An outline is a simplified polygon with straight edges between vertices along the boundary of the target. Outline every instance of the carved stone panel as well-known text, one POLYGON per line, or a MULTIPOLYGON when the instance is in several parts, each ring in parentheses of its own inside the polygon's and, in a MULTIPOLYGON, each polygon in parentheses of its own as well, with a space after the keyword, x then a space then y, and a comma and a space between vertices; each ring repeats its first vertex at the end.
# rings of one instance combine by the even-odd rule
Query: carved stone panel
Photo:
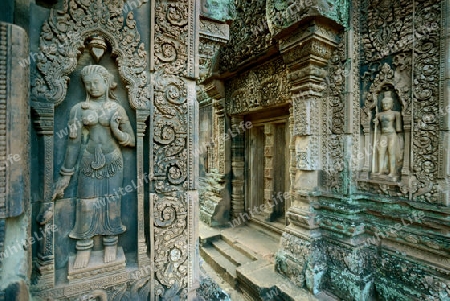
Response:
POLYGON ((28 57, 28 37, 24 30, 17 26, 4 23, 0 23, 0 42, 2 46, 0 50, 0 188, 0 218, 6 218, 18 216, 24 212, 29 196, 27 191, 29 183, 28 166, 29 115, 28 111, 29 71, 28 66, 23 67, 16 63, 28 57))
POLYGON ((150 172, 153 177, 150 205, 150 261, 155 262, 156 270, 151 279, 151 300, 172 300, 178 296, 182 299, 190 297, 196 292, 194 287, 198 282, 197 268, 198 262, 197 256, 198 200, 197 188, 198 184, 198 157, 194 151, 198 141, 198 104, 196 100, 196 79, 199 73, 197 60, 198 38, 198 2, 191 0, 171 2, 157 0, 153 4, 155 20, 151 20, 154 29, 151 35, 151 50, 150 69, 156 71, 152 75, 154 82, 154 99, 150 122, 152 126, 149 144, 150 154, 150 172))
POLYGON ((267 107, 272 107, 282 105, 290 102, 290 85, 287 79, 287 72, 281 57, 245 73, 230 80, 227 86, 227 110, 229 114, 241 114, 267 107))
POLYGON ((198 172, 197 159, 193 154, 193 147, 197 142, 197 127, 198 109, 195 100, 195 79, 198 75, 196 47, 198 42, 196 27, 198 9, 194 1, 171 3, 139 1, 138 5, 120 0, 83 1, 79 0, 61 0, 49 13, 48 19, 43 23, 39 39, 40 52, 36 60, 36 73, 32 76, 33 96, 32 108, 36 124, 37 144, 42 158, 39 162, 42 189, 36 195, 35 229, 46 234, 36 249, 36 272, 33 276, 33 289, 35 297, 62 300, 135 300, 156 299, 171 300, 176 297, 183 299, 193 295, 198 261, 196 257, 197 181, 198 172), (52 227, 59 230, 54 232, 44 230, 52 227))
MULTIPOLYGON (((28 36, 25 30, 16 25, 0 22, 0 284, 0 300, 28 300, 28 286, 24 279, 28 274, 27 270, 30 264, 29 257, 31 249, 28 239, 29 235, 29 229, 23 221, 27 221, 30 216, 30 146, 30 119, 28 103, 29 99, 29 67, 17 63, 27 59, 28 55, 29 43, 28 36)), ((10 11, 7 3, 6 12, 10 11)))
POLYGON ((397 140, 400 151, 397 156, 398 160, 398 176, 379 179, 373 185, 361 182, 361 189, 370 188, 391 196, 400 196, 420 201, 434 203, 446 203, 445 195, 442 191, 445 176, 439 173, 439 167, 443 164, 442 150, 444 146, 440 141, 440 121, 445 108, 439 84, 441 60, 440 56, 441 42, 441 5, 435 1, 422 1, 415 11, 412 2, 406 1, 378 1, 369 3, 363 0, 362 9, 368 16, 363 18, 362 27, 363 64, 362 79, 363 98, 366 104, 361 112, 361 122, 364 133, 364 165, 362 179, 368 179, 368 172, 376 168, 379 160, 379 150, 383 151, 384 147, 378 147, 379 139, 386 135, 378 128, 378 139, 374 132, 373 122, 377 113, 376 106, 381 116, 379 104, 375 105, 383 93, 388 90, 394 98, 394 111, 400 112, 401 130, 397 140))

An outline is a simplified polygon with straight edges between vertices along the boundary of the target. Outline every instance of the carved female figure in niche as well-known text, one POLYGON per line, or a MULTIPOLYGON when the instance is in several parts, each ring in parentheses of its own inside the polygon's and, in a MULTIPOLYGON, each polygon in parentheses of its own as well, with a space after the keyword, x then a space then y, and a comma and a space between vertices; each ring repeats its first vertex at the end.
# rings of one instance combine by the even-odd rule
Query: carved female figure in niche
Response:
POLYGON ((374 160, 378 159, 378 166, 374 165, 377 169, 373 170, 373 175, 382 175, 387 174, 388 178, 393 178, 397 176, 398 163, 401 159, 401 153, 399 139, 397 133, 402 131, 400 112, 392 111, 393 105, 392 91, 386 91, 382 100, 381 101, 381 105, 383 112, 377 113, 373 121, 376 128, 380 123, 380 132, 378 141, 376 136, 373 142, 377 144, 378 153, 378 157, 374 156, 374 160))
POLYGON ((99 235, 103 236, 104 253, 104 263, 116 261, 117 253, 118 234, 124 233, 126 229, 121 220, 121 196, 115 191, 123 185, 123 160, 120 146, 135 146, 135 136, 124 108, 116 102, 116 98, 112 91, 116 86, 112 75, 101 65, 89 65, 82 68, 81 75, 87 94, 86 100, 75 105, 70 112, 69 124, 70 134, 64 162, 60 172, 61 176, 56 185, 53 199, 63 196, 76 167, 78 155, 82 151, 81 157, 78 169, 78 178, 76 212, 76 219, 74 227, 68 236, 77 240, 76 248, 77 252, 74 264, 75 269, 83 268, 88 265, 94 236, 99 235))

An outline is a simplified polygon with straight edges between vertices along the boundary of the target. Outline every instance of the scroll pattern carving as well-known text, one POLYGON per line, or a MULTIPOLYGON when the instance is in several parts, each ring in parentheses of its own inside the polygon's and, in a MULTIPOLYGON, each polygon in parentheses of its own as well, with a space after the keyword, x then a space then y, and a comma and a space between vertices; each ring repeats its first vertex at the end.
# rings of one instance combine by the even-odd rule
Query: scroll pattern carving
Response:
POLYGON ((403 51, 412 49, 413 35, 412 20, 413 2, 405 0, 397 1, 378 0, 372 2, 368 6, 368 2, 364 2, 363 9, 367 11, 367 16, 362 18, 362 29, 361 36, 364 42, 363 55, 365 60, 372 62, 383 58, 399 51, 403 51))
POLYGON ((49 100, 57 105, 65 99, 70 74, 77 68, 77 57, 85 46, 85 41, 97 36, 104 38, 111 46, 113 55, 117 56, 120 77, 127 83, 129 102, 134 109, 146 109, 150 107, 147 76, 145 70, 147 63, 147 53, 144 46, 140 41, 140 37, 132 11, 125 18, 122 16, 123 0, 112 1, 108 0, 89 2, 78 0, 65 0, 63 10, 51 10, 49 19, 45 22, 42 28, 40 42, 40 49, 43 54, 38 57, 36 65, 38 70, 33 87, 33 94, 38 98, 49 100))
POLYGON ((187 153, 186 148, 187 136, 187 121, 184 116, 188 114, 187 99, 188 92, 186 83, 179 78, 171 76, 160 77, 155 86, 155 95, 154 102, 155 106, 154 123, 154 154, 155 158, 154 173, 156 181, 156 192, 163 193, 182 190, 187 176, 187 153))
POLYGON ((237 114, 263 107, 267 107, 279 105, 290 102, 290 85, 287 79, 287 72, 284 64, 281 58, 268 63, 234 78, 230 81, 227 96, 228 103, 230 104, 227 109, 229 114, 237 114))
POLYGON ((188 254, 188 242, 185 238, 187 237, 187 217, 188 211, 186 207, 186 201, 183 195, 177 194, 172 197, 166 197, 160 198, 156 195, 153 199, 154 209, 155 229, 155 262, 156 274, 158 281, 156 294, 168 300, 177 295, 183 300, 186 296, 186 291, 179 291, 187 286, 188 274, 187 266, 188 254), (165 291, 162 285, 169 288, 165 291))
POLYGON ((159 0, 154 2, 155 13, 153 43, 154 47, 152 51, 154 75, 154 110, 151 120, 153 127, 152 155, 151 159, 155 193, 152 193, 150 209, 151 215, 152 259, 155 263, 155 272, 152 278, 152 293, 154 297, 164 300, 185 299, 188 294, 188 288, 193 284, 192 272, 193 263, 188 260, 195 247, 195 243, 189 243, 193 235, 193 217, 190 212, 193 200, 185 191, 195 189, 195 179, 193 149, 195 133, 194 125, 195 103, 195 82, 188 80, 197 76, 195 47, 196 43, 196 1, 186 0, 171 2, 159 0))
POLYGON ((156 72, 163 72, 167 74, 191 77, 195 77, 194 62, 194 49, 192 43, 195 31, 194 29, 195 23, 193 19, 194 15, 194 3, 190 0, 183 0, 174 2, 156 1, 155 8, 155 33, 154 62, 156 72))
POLYGON ((186 83, 179 78, 172 76, 160 77, 155 86, 154 140, 153 148, 154 162, 154 176, 156 193, 153 200, 155 262, 157 262, 156 283, 157 290, 155 294, 168 298, 177 295, 181 289, 187 286, 186 280, 188 271, 186 259, 187 253, 187 235, 188 230, 186 201, 182 193, 188 186, 188 156, 187 151, 188 129, 187 123, 188 109, 187 103, 188 91, 186 83), (178 258, 171 260, 172 253, 178 258), (163 285, 169 289, 164 289, 163 285))

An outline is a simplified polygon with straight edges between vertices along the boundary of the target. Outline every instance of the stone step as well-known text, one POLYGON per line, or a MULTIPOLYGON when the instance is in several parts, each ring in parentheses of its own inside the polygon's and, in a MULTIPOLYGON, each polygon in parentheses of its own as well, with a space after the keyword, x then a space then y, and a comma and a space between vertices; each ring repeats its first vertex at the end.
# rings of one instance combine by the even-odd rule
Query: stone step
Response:
POLYGON ((236 266, 228 259, 223 255, 213 246, 200 246, 200 253, 203 259, 219 274, 220 274, 223 279, 233 287, 236 287, 236 266))
POLYGON ((242 265, 243 264, 253 261, 253 259, 251 256, 247 256, 238 249, 233 247, 233 245, 231 245, 225 241, 221 239, 212 242, 212 244, 217 250, 237 267, 242 265))
POLYGON ((317 298, 305 290, 297 286, 284 277, 274 271, 273 264, 265 260, 259 260, 247 265, 246 265, 237 269, 237 280, 243 295, 247 297, 250 300, 284 301, 317 301, 322 300, 317 298))
POLYGON ((247 226, 266 235, 270 236, 273 240, 279 241, 282 235, 283 231, 285 227, 282 223, 278 222, 264 222, 257 218, 254 218, 247 223, 247 226))
POLYGON ((240 243, 229 237, 227 235, 222 233, 222 240, 232 247, 236 250, 243 254, 252 260, 257 260, 258 258, 257 254, 254 252, 248 249, 240 243))

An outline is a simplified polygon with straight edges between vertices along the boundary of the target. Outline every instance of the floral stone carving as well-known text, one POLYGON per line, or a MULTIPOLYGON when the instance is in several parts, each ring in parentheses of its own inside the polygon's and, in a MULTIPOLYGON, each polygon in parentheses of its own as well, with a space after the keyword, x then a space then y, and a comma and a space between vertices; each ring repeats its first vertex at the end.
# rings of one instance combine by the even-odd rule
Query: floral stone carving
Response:
MULTIPOLYGON (((101 6, 95 2, 75 0, 65 0, 63 10, 51 10, 49 19, 42 27, 40 47, 43 55, 39 56, 36 65, 39 71, 33 84, 33 93, 37 99, 47 99, 58 105, 65 99, 70 74, 76 69, 78 56, 85 46, 85 41, 92 41, 96 44, 103 39, 111 46, 113 55, 117 57, 117 61, 119 68, 119 73, 123 81, 127 83, 130 102, 131 106, 136 109, 149 109, 150 106, 147 77, 144 71, 147 64, 147 53, 144 48, 144 44, 140 42, 140 35, 136 27, 133 12, 129 12, 125 20, 121 13, 125 2, 121 0, 100 2, 101 6)), ((93 52, 97 52, 100 47, 96 46, 93 52)))

